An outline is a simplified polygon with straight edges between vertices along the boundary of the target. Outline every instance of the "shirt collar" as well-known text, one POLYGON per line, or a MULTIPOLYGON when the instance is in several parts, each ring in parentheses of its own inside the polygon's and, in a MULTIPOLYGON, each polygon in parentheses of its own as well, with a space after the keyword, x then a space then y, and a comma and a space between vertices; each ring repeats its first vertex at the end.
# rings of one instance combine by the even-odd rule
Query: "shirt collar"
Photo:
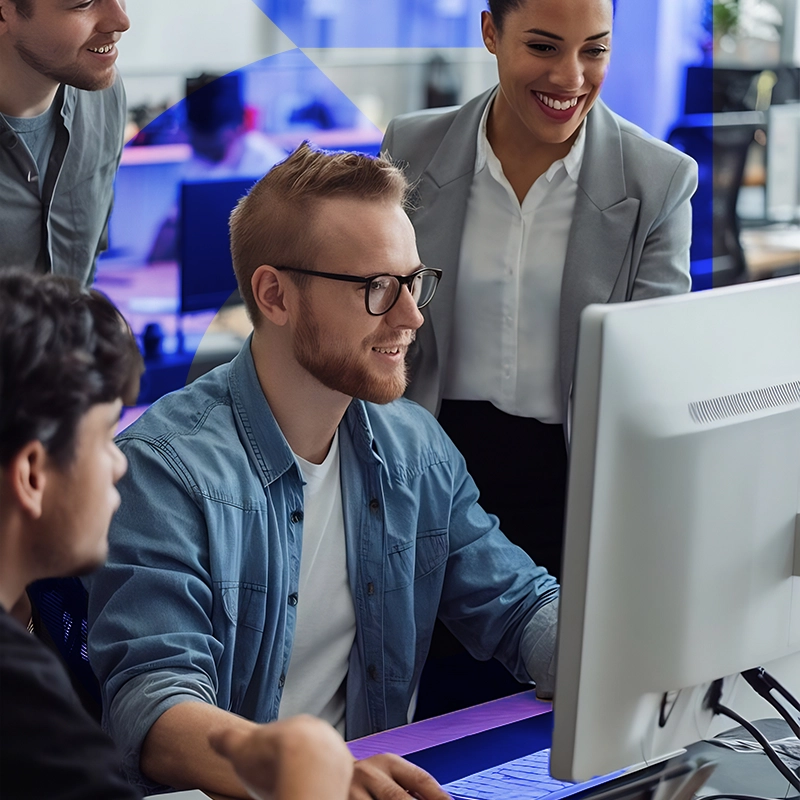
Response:
POLYGON ((554 168, 559 164, 563 164, 570 178, 577 183, 585 149, 586 133, 586 122, 584 118, 577 137, 572 147, 566 156, 562 159, 554 163, 547 171, 549 181, 555 173, 554 168))
MULTIPOLYGON (((585 150, 586 130, 586 119, 581 125, 578 136, 569 152, 565 157, 554 162, 545 173, 546 180, 550 183, 563 165, 569 177, 577 183, 585 150)), ((484 109, 478 128, 475 166, 474 173, 477 174, 486 167, 489 156, 492 151, 488 141, 487 130, 488 116, 499 89, 499 85, 492 94, 484 109)))
MULTIPOLYGON (((237 416, 252 450, 251 455, 264 474, 266 485, 274 482, 296 464, 294 455, 273 415, 258 378, 251 349, 252 333, 232 362, 229 377, 229 389, 237 416)), ((365 403, 359 400, 353 400, 345 414, 343 422, 357 454, 364 461, 380 460, 376 453, 374 438, 365 403)))
MULTIPOLYGON (((40 117, 60 113, 65 125, 69 131, 74 115, 78 90, 73 87, 61 84, 57 91, 53 101, 46 111, 40 117)), ((0 131, 11 130, 15 130, 6 116, 0 112, 0 131)))
POLYGON ((477 174, 486 166, 488 154, 490 150, 487 133, 487 128, 488 116, 500 86, 498 86, 491 95, 487 103, 484 108, 478 127, 477 138, 476 157, 474 173, 477 174))
POLYGON ((252 333, 245 342, 238 355, 233 359, 228 377, 229 389, 236 417, 244 435, 242 439, 249 444, 251 457, 258 465, 268 486, 288 471, 296 463, 293 454, 274 417, 261 387, 256 371, 251 349, 252 333))
POLYGON ((55 103, 61 102, 61 114, 67 128, 69 129, 74 116, 79 90, 72 86, 62 84, 57 93, 55 103))

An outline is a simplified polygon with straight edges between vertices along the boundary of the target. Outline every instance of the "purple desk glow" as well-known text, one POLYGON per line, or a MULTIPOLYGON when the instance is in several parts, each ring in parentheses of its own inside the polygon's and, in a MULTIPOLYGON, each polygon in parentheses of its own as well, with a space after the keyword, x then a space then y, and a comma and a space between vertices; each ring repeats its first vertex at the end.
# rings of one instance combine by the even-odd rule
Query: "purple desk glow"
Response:
POLYGON ((537 700, 532 690, 476 706, 351 741, 348 745, 354 757, 359 759, 382 753, 392 753, 403 756, 532 717, 550 712, 553 705, 537 700))

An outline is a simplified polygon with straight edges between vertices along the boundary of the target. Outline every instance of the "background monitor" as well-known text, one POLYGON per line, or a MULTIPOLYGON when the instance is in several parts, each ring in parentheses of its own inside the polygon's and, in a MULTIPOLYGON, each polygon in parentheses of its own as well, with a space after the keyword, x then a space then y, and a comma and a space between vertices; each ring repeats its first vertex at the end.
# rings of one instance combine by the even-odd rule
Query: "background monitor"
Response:
POLYGON ((232 264, 229 240, 229 217, 234 207, 256 181, 255 177, 218 180, 196 180, 182 182, 180 192, 180 238, 179 250, 180 272, 180 311, 184 313, 219 308, 238 290, 232 264))
MULTIPOLYGON (((560 616, 551 772, 557 779, 580 780, 642 762, 653 762, 707 735, 712 721, 703 699, 710 682, 800 652, 800 566, 797 562, 800 498, 800 279, 789 278, 689 295, 616 305, 589 306, 582 315, 575 387, 560 616)), ((795 667, 784 680, 796 694, 800 688, 800 669, 795 667)), ((731 681, 726 682, 722 702, 730 698, 731 681)))
POLYGON ((772 221, 797 221, 800 217, 800 102, 783 105, 772 105, 768 113, 767 163, 766 189, 766 217, 772 221))

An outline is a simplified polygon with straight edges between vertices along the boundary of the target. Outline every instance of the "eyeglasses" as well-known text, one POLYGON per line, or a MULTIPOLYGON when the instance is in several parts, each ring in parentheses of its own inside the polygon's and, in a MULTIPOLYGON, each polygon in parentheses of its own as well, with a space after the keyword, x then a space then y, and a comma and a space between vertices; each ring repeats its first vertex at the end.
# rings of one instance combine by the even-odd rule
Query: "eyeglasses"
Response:
POLYGON ((273 267, 280 271, 288 271, 335 280, 364 284, 366 311, 373 316, 384 315, 391 310, 399 298, 403 285, 408 288, 419 309, 423 308, 432 300, 442 274, 442 270, 424 267, 406 276, 380 274, 364 277, 323 272, 284 266, 273 267))

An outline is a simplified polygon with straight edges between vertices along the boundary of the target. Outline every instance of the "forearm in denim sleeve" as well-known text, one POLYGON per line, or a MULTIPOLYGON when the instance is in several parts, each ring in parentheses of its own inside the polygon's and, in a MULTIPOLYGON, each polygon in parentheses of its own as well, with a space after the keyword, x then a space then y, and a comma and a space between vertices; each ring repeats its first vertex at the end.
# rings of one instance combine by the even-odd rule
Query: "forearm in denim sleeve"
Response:
POLYGON ((217 704, 215 692, 202 674, 188 670, 160 670, 143 674, 131 679, 120 688, 110 705, 104 712, 103 726, 116 743, 122 758, 124 771, 129 780, 145 787, 152 786, 140 775, 139 766, 142 745, 151 727, 160 716, 171 707, 183 702, 203 702, 213 705, 217 704))

